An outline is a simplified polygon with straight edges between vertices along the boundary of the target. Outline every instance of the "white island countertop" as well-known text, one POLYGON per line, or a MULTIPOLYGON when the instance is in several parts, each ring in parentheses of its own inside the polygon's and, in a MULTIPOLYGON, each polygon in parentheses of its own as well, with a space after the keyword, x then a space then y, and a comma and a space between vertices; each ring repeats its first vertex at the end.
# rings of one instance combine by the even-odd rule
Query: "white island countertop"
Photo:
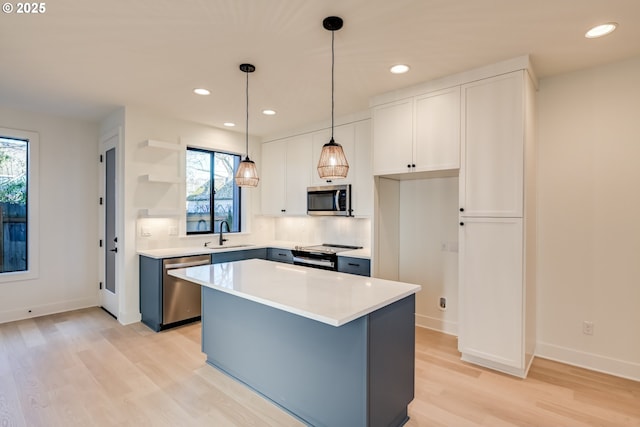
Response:
POLYGON ((345 324, 413 294, 421 290, 421 286, 412 284, 292 265, 258 259, 247 260, 171 270, 168 272, 172 276, 265 305, 337 327, 345 324))

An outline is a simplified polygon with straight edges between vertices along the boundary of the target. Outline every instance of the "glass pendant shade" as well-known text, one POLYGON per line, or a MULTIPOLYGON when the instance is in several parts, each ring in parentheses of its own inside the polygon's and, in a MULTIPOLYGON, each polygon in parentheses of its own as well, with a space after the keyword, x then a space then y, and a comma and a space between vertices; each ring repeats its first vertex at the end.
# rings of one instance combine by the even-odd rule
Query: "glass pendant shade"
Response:
POLYGON ((325 179, 331 179, 344 178, 348 175, 349 165, 341 145, 335 142, 333 138, 329 142, 323 146, 317 168, 320 178, 325 179))
POLYGON ((256 166, 254 162, 247 157, 241 161, 238 167, 235 177, 236 184, 241 187, 255 187, 258 185, 259 179, 256 166))

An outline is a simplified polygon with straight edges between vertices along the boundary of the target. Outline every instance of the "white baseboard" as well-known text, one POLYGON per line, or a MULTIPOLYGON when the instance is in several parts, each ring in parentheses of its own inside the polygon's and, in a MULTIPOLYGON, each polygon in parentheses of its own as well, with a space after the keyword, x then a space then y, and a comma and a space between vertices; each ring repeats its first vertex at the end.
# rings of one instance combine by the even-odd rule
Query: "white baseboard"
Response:
POLYGON ((453 322, 422 315, 415 314, 415 322, 417 326, 441 332, 446 334, 451 335, 457 336, 457 323, 453 322))
POLYGON ((632 380, 636 381, 640 381, 640 363, 637 363, 615 359, 591 353, 584 352, 543 342, 537 342, 535 355, 538 357, 548 359, 567 364, 632 380))
POLYGON ((3 311, 0 311, 0 323, 4 323, 53 314, 85 308, 98 306, 99 302, 97 296, 85 298, 35 306, 31 306, 19 309, 3 311))

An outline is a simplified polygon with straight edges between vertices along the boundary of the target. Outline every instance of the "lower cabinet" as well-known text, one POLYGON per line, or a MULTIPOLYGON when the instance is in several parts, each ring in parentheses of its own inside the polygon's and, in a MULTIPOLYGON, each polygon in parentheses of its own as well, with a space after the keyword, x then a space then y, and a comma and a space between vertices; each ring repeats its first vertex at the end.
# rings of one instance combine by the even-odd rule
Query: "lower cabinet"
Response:
POLYGON ((200 287, 190 282, 186 282, 169 275, 168 271, 175 268, 182 268, 210 264, 212 258, 208 255, 194 255, 196 256, 176 257, 161 259, 140 256, 139 273, 139 281, 141 321, 156 332, 160 330, 198 320, 201 314, 200 287))
POLYGON ((267 260, 286 263, 293 264, 293 256, 291 250, 276 248, 267 248, 267 260))
MULTIPOLYGON (((293 264, 292 250, 276 248, 256 248, 221 252, 214 252, 211 256, 207 255, 159 259, 140 255, 139 275, 140 295, 140 309, 142 322, 156 332, 174 326, 196 320, 200 317, 195 317, 168 321, 166 310, 167 304, 163 304, 163 300, 170 294, 176 298, 180 296, 181 292, 169 292, 166 288, 165 282, 173 278, 165 273, 169 261, 175 261, 182 267, 186 267, 206 263, 216 264, 256 258, 285 263, 293 264)), ((363 276, 370 276, 370 261, 366 259, 340 256, 338 260, 338 271, 363 276)), ((172 305, 183 305, 178 301, 173 301, 172 305)), ((171 286, 180 286, 180 283, 172 283, 171 286)), ((184 283, 189 286, 198 286, 191 283, 184 283)))
POLYGON ((532 333, 528 330, 533 326, 527 316, 531 314, 531 301, 527 300, 527 293, 524 257, 524 238, 522 218, 469 218, 462 218, 460 229, 459 278, 459 305, 459 349, 464 360, 523 377, 533 356, 533 341, 527 339, 532 333))
POLYGON ((212 254, 212 264, 216 264, 220 263, 237 261, 256 258, 261 259, 267 259, 267 248, 259 248, 255 249, 251 249, 216 253, 212 254))
POLYGON ((370 260, 359 258, 342 256, 338 256, 338 271, 341 272, 358 275, 365 276, 370 276, 370 260))

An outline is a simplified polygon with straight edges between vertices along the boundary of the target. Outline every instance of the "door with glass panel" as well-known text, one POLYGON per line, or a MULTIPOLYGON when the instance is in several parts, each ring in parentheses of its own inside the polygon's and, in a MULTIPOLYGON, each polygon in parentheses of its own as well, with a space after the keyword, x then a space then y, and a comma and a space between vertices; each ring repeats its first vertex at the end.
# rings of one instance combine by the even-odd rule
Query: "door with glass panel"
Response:
POLYGON ((102 241, 101 262, 103 274, 100 291, 100 303, 103 308, 117 318, 118 314, 118 284, 117 275, 119 254, 118 249, 117 222, 117 156, 117 148, 119 137, 119 131, 111 136, 103 140, 101 145, 102 171, 101 175, 102 181, 102 217, 103 237, 102 241))

